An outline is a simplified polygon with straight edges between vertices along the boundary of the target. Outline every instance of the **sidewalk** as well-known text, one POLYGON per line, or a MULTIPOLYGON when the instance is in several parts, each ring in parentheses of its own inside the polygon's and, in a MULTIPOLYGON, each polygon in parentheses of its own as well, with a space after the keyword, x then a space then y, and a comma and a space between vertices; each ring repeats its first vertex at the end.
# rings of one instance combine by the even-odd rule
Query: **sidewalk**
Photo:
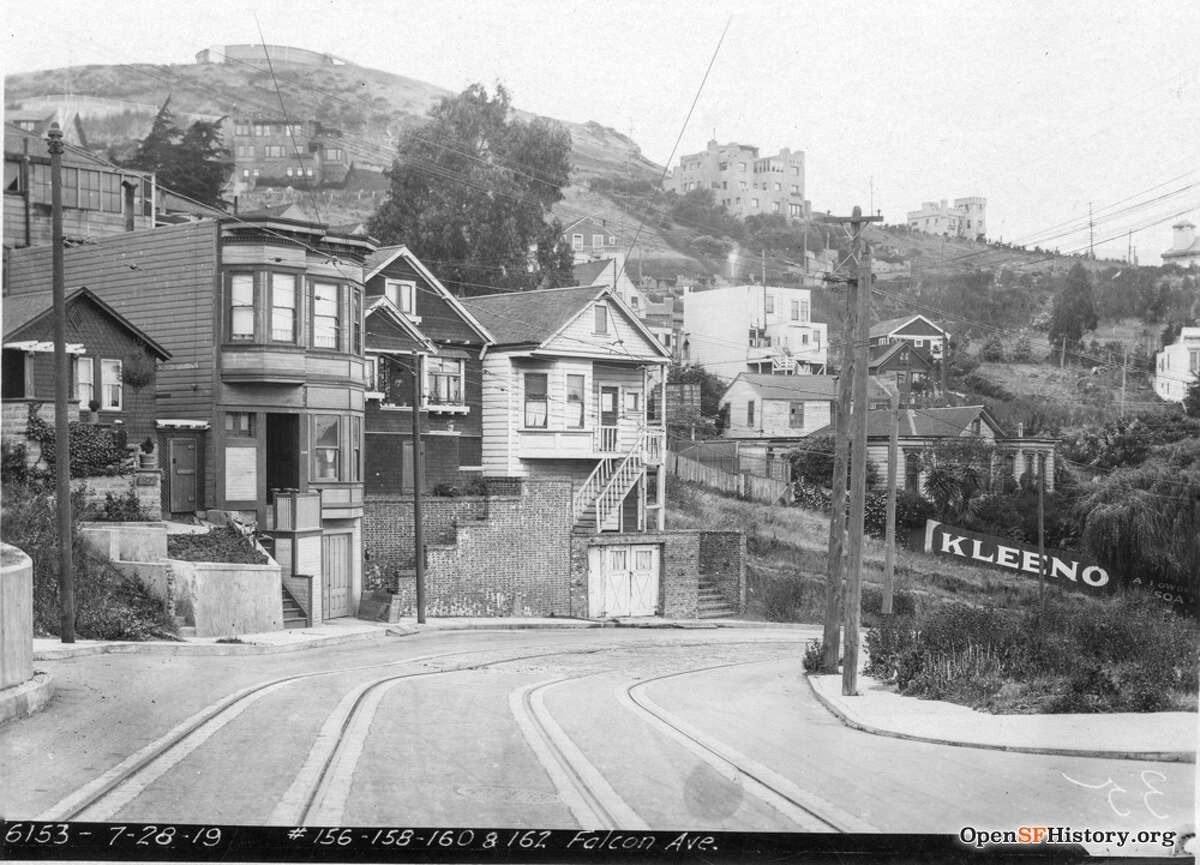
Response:
POLYGON ((841 696, 841 675, 811 675, 806 677, 817 699, 849 727, 878 735, 949 745, 1029 753, 1196 763, 1198 714, 1185 712, 1083 714, 993 715, 952 703, 901 696, 891 687, 860 673, 858 697, 841 696))

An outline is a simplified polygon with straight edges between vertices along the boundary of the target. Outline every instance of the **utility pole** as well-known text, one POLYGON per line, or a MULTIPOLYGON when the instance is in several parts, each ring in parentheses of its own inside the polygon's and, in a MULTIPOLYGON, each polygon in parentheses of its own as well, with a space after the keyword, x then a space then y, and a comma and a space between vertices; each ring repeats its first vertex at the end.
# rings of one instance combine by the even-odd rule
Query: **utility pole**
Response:
POLYGON ((889 395, 890 419, 885 528, 885 553, 884 584, 882 594, 881 611, 882 615, 891 615, 893 611, 894 578, 896 533, 895 525, 899 419, 899 393, 893 390, 889 395))
POLYGON ((825 217, 825 222, 850 223, 850 236, 857 261, 857 279, 849 281, 843 323, 843 346, 837 406, 834 472, 832 481, 831 514, 823 666, 826 672, 836 672, 839 636, 838 608, 842 608, 846 628, 843 673, 843 694, 855 694, 857 671, 859 607, 861 603, 862 536, 865 501, 865 453, 868 367, 867 322, 872 281, 869 249, 863 237, 864 224, 882 220, 882 216, 863 216, 861 208, 855 207, 851 217, 825 217), (847 525, 845 509, 847 461, 851 468, 851 516, 847 525), (843 599, 843 569, 846 577, 845 595, 843 599), (843 544, 848 554, 843 568, 843 544))
POLYGON ((420 425, 421 385, 421 361, 419 351, 414 349, 412 355, 412 374, 413 378, 412 397, 412 468, 414 527, 414 547, 417 623, 425 624, 425 572, 422 515, 421 499, 422 481, 421 465, 422 445, 420 425))
POLYGON ((52 225, 52 289, 54 320, 55 414, 55 449, 57 528, 59 543, 59 576, 60 636, 62 643, 75 643, 75 606, 72 552, 73 547, 70 478, 70 453, 68 403, 70 380, 66 351, 66 323, 62 199, 62 173, 63 133, 57 123, 52 123, 48 133, 48 147, 51 158, 52 225))
POLYGON ((1046 570, 1045 557, 1044 499, 1045 481, 1045 472, 1046 454, 1038 454, 1038 538, 1039 560, 1039 586, 1038 593, 1040 610, 1044 615, 1045 609, 1045 574, 1046 570))
POLYGON ((1128 346, 1126 343, 1123 347, 1122 381, 1121 388, 1121 406, 1120 413, 1123 418, 1126 412, 1126 389, 1127 379, 1128 357, 1128 346))
POLYGON ((1089 257, 1093 260, 1095 259, 1094 246, 1094 225, 1092 211, 1092 202, 1089 200, 1089 257))

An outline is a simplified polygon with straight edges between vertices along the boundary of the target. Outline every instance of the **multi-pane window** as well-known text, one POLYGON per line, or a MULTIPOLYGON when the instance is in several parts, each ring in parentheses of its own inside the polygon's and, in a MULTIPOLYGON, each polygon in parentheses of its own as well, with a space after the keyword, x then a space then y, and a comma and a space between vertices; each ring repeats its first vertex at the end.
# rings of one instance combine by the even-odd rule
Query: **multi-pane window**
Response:
POLYGON ((790 319, 794 321, 800 320, 800 300, 792 300, 790 303, 790 319))
POLYGON ((267 144, 269 145, 265 145, 264 152, 265 157, 270 158, 283 158, 286 154, 285 146, 283 145, 267 144))
POLYGON ((636 413, 641 411, 641 393, 637 391, 626 391, 624 395, 625 397, 625 411, 636 413))
POLYGON ((572 248, 575 250, 582 250, 584 245, 584 239, 582 234, 572 234, 572 248))
POLYGON ((801 401, 791 401, 789 405, 789 428, 796 429, 802 429, 804 426, 804 403, 801 401))
POLYGON ((415 313, 415 283, 411 281, 404 281, 387 279, 385 283, 385 296, 399 309, 404 313, 411 314, 415 313))
POLYGON ((768 293, 765 297, 765 312, 769 314, 774 312, 774 296, 768 293))
POLYGON ((351 289, 350 294, 351 307, 350 312, 350 327, 351 339, 350 352, 357 355, 362 353, 362 301, 361 294, 357 291, 351 289))
POLYGON ((608 334, 608 312, 607 307, 603 304, 598 304, 593 307, 594 315, 594 327, 593 332, 596 334, 608 334))
POLYGON ((1194 372, 1200 372, 1200 350, 1194 349, 1189 349, 1189 371, 1194 372))
POLYGON ((252 341, 255 337, 255 323, 254 278, 252 274, 232 274, 230 280, 230 339, 234 341, 252 341))
POLYGON ((241 159, 251 159, 255 157, 255 147, 251 144, 238 144, 235 149, 235 157, 241 159))
POLYGON ((463 361, 456 359, 429 357, 425 364, 427 400, 433 404, 448 404, 457 405, 462 404, 463 361))
POLYGON ((332 148, 326 147, 324 153, 324 158, 327 160, 341 162, 344 158, 344 151, 340 148, 332 148))
POLYGON ((339 286, 333 283, 316 282, 312 283, 312 346, 322 348, 338 348, 340 327, 339 302, 339 286))
POLYGON ((755 419, 755 400, 748 400, 747 405, 746 420, 747 426, 753 426, 755 419))
POLYGON ((350 453, 349 478, 350 482, 362 482, 362 418, 357 416, 350 416, 350 432, 349 445, 350 453))
POLYGON ((526 373, 524 377, 525 427, 534 428, 546 428, 548 421, 547 373, 526 373))
POLYGON ((123 195, 120 175, 111 173, 100 173, 100 209, 106 212, 119 213, 123 210, 123 195))
POLYGON ((271 339, 275 341, 296 342, 297 298, 297 278, 294 274, 272 273, 271 278, 271 339))
POLYGON ((604 243, 604 236, 600 234, 592 234, 592 245, 593 249, 599 249, 603 247, 604 243))
POLYGON ((122 406, 122 360, 104 359, 101 362, 101 402, 103 410, 120 410, 122 406))
POLYGON ((567 428, 582 429, 585 424, 585 402, 584 398, 585 386, 585 375, 567 374, 566 379, 566 424, 567 428))
POLYGON ((225 416, 224 425, 226 436, 255 437, 255 414, 251 412, 227 412, 225 416))
POLYGON ((75 397, 82 405, 86 405, 95 398, 94 379, 94 358, 81 356, 76 358, 75 363, 76 376, 75 385, 75 397))
POLYGON ((315 415, 313 419, 313 466, 312 473, 314 481, 336 481, 340 479, 339 467, 340 455, 339 418, 335 415, 315 415))

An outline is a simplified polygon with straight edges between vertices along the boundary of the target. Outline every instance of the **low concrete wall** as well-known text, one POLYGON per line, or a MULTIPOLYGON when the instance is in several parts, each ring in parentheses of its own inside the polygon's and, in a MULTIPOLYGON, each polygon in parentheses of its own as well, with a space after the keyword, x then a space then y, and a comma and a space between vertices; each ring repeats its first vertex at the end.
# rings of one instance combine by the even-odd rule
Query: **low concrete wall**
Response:
POLYGON ((167 560, 174 575, 177 614, 181 615, 185 604, 190 606, 196 637, 214 637, 282 630, 283 623, 280 566, 276 564, 258 565, 167 560))
POLYGON ((132 490, 136 493, 139 505, 152 519, 162 518, 162 470, 157 469, 138 469, 129 475, 125 475, 90 477, 81 479, 86 489, 86 500, 89 505, 103 506, 107 494, 112 494, 116 499, 125 496, 132 490))
POLYGON ((154 562, 167 559, 167 535, 165 522, 85 522, 80 524, 80 535, 82 540, 99 555, 109 558, 114 562, 154 562))
POLYGON ((33 676, 33 659, 32 560, 16 547, 0 543, 0 689, 22 684, 33 676))

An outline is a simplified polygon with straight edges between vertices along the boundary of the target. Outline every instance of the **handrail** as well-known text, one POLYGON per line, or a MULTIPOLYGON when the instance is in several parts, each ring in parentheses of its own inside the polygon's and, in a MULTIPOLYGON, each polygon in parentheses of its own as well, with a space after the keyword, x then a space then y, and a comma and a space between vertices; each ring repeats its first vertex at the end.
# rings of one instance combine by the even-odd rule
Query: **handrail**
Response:
POLYGON ((595 501, 598 494, 603 488, 611 475, 615 457, 605 457, 598 462, 589 476, 576 493, 573 499, 573 522, 577 522, 595 501))
POLYGON ((632 473, 635 479, 644 467, 641 452, 647 430, 642 427, 636 440, 623 459, 613 472, 607 483, 596 500, 596 520, 597 532, 601 529, 608 517, 611 508, 620 502, 629 488, 625 482, 632 473), (627 473, 633 460, 634 468, 627 473), (622 482, 617 485, 618 478, 622 482))

